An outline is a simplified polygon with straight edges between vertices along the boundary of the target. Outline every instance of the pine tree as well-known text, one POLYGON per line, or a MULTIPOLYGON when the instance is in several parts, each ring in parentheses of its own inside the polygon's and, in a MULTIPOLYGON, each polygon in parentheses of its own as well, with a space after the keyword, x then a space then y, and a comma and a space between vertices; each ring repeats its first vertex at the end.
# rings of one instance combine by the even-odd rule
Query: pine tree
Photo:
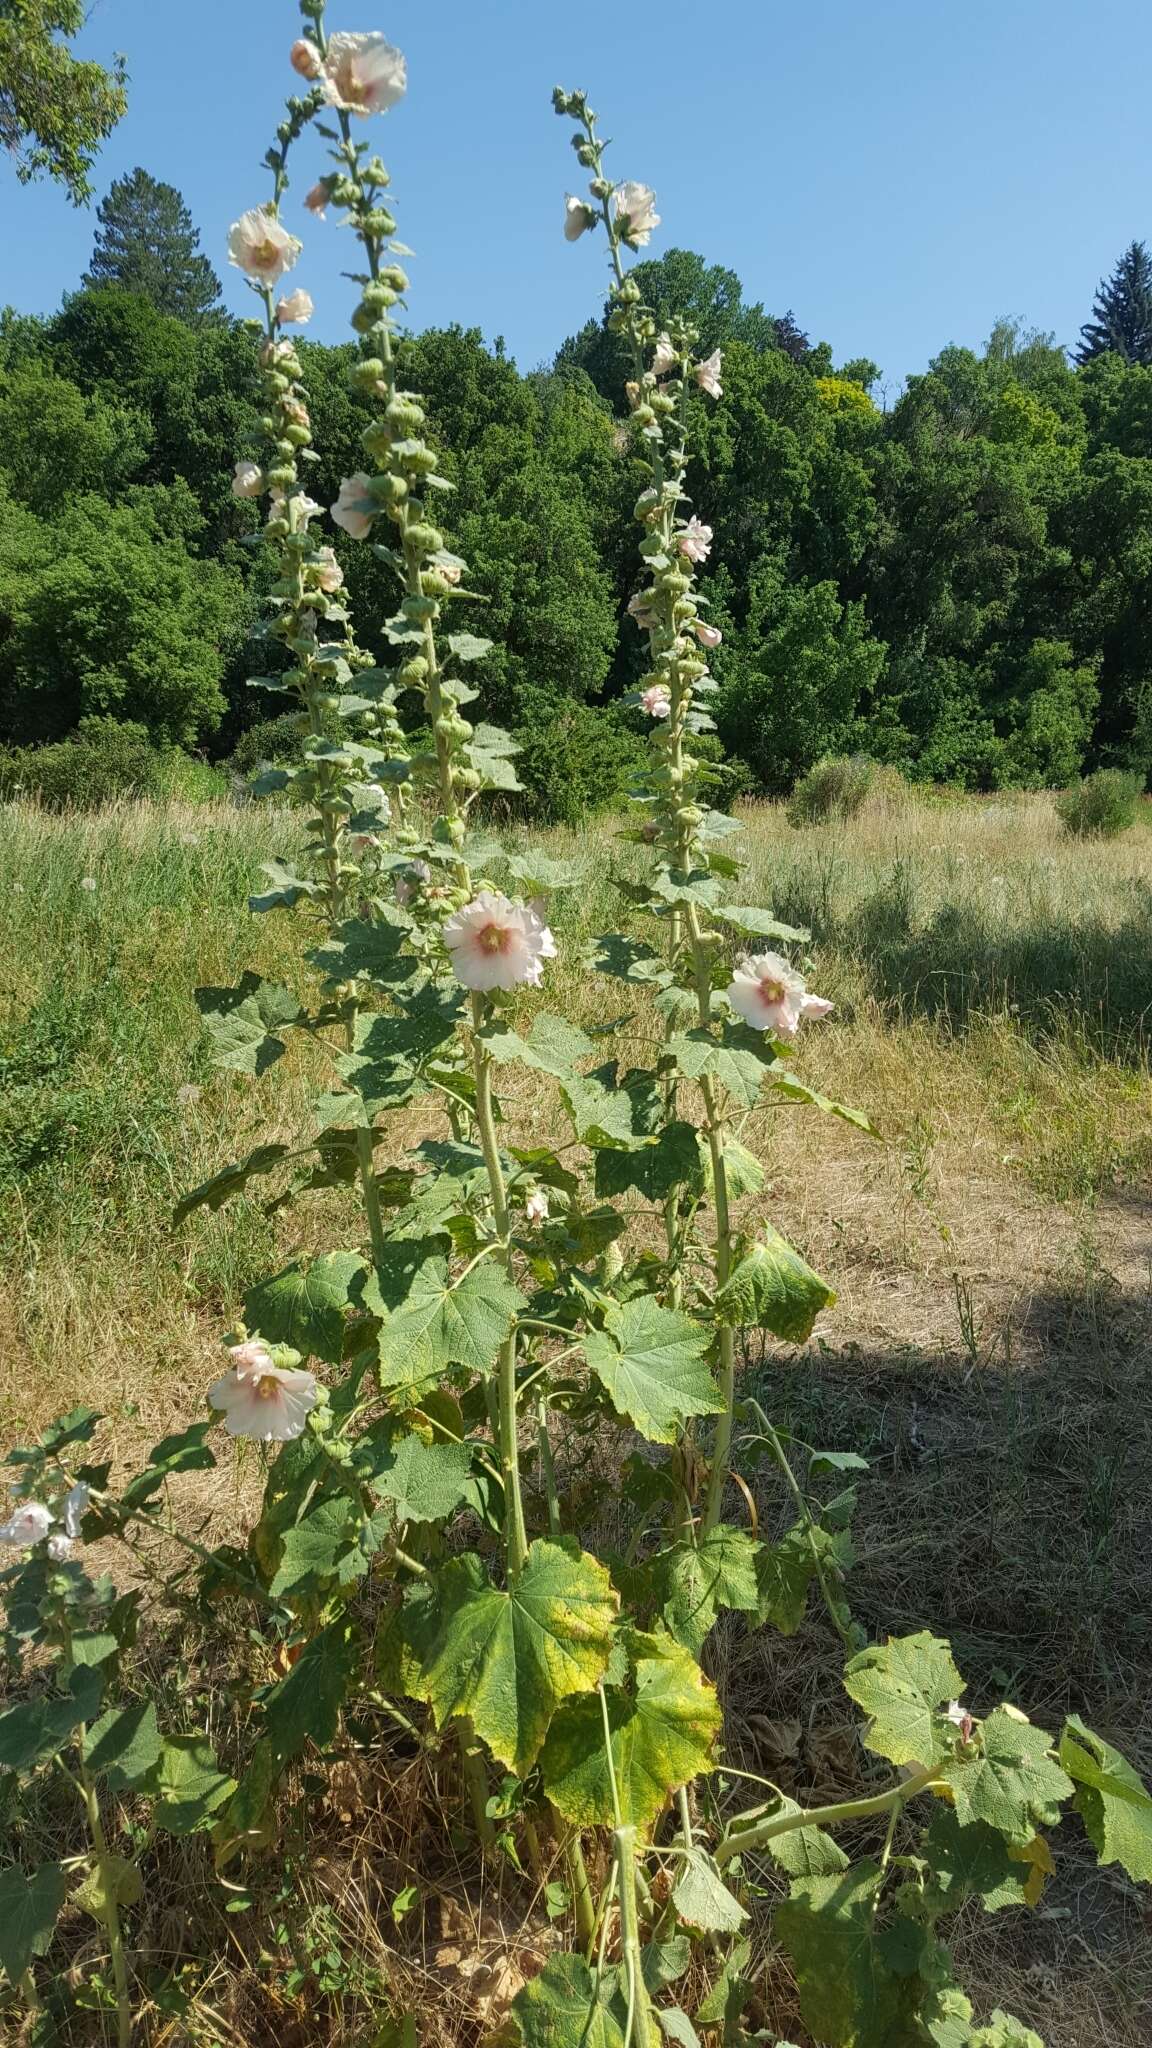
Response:
POLYGON ((194 326, 217 323, 222 317, 219 280, 207 256, 199 251, 199 235, 179 191, 138 167, 129 175, 115 180, 97 211, 100 224, 89 269, 82 281, 86 289, 115 285, 148 298, 159 310, 194 326))
POLYGON ((1101 281, 1093 306, 1093 319, 1081 328, 1081 343, 1076 359, 1081 365, 1106 352, 1116 353, 1130 363, 1152 365, 1152 258, 1144 242, 1134 241, 1123 254, 1109 279, 1101 281))

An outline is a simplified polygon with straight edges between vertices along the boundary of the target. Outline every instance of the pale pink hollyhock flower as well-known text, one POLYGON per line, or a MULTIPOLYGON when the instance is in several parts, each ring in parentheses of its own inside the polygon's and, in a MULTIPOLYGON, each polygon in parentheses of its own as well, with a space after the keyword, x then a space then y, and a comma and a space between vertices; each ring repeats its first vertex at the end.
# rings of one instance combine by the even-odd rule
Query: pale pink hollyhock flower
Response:
POLYGON ((454 587, 461 582, 463 571, 459 566, 452 564, 443 564, 433 563, 432 566, 435 571, 445 582, 454 587))
POLYGON ((565 195, 565 216, 564 229, 565 239, 570 242, 577 240, 581 235, 595 226, 597 215, 586 203, 571 195, 565 195))
POLYGON ((680 359, 679 353, 672 343, 667 332, 660 334, 657 341, 652 366, 653 371, 657 377, 663 376, 676 366, 680 359))
POLYGON ((640 708, 653 718, 661 720, 669 717, 671 712, 671 698, 667 689, 659 685, 653 685, 643 692, 640 698, 640 708))
POLYGON ((73 1485, 65 1499, 63 1521, 66 1534, 69 1539, 75 1539, 80 1533, 81 1520, 89 1505, 90 1497, 90 1486, 81 1480, 73 1485))
POLYGON ((327 181, 319 180, 305 196, 303 204, 317 219, 323 221, 326 217, 326 210, 330 197, 327 181))
POLYGON ((700 645, 707 649, 712 650, 721 644, 723 637, 722 630, 704 621, 697 620, 694 625, 693 630, 700 645))
POLYGON ((260 465, 250 460, 243 460, 236 463, 231 487, 233 495, 239 499, 250 499, 258 497, 264 489, 264 476, 260 465))
POLYGON ((249 277, 261 285, 270 287, 276 285, 284 273, 294 265, 302 249, 302 243, 288 233, 277 218, 265 208, 248 209, 230 228, 228 238, 229 260, 249 277))
POLYGON ((649 242, 651 232, 660 222, 660 217, 655 211, 655 191, 645 184, 633 181, 626 181, 616 188, 614 199, 616 217, 622 231, 634 246, 644 246, 649 242))
POLYGON ((710 357, 695 366, 695 377, 700 388, 710 397, 718 398, 723 394, 720 379, 722 364, 722 353, 718 348, 710 357))
POLYGON ((261 366, 265 368, 279 367, 295 355, 295 342, 290 338, 282 338, 277 340, 267 339, 261 344, 260 355, 261 366))
POLYGON ((396 877, 393 885, 395 898, 400 907, 406 907, 414 900, 420 891, 431 879, 431 870, 428 864, 421 859, 414 859, 396 877))
MULTIPOLYGON (((311 520, 322 513, 323 507, 304 492, 296 492, 288 503, 294 518, 294 523, 297 531, 305 529, 311 520)), ((283 506, 284 500, 280 496, 279 503, 283 506)))
POLYGON ((0 1525, 0 1543, 14 1547, 27 1548, 43 1540, 51 1528, 54 1518, 50 1510, 42 1504, 34 1501, 27 1501, 17 1507, 4 1524, 0 1525))
POLYGON ((525 1204, 525 1215, 528 1222, 536 1223, 546 1221, 550 1212, 547 1194, 544 1189, 537 1187, 529 1195, 525 1204))
POLYGON ((737 962, 732 983, 728 986, 727 995, 732 1008, 755 1029, 772 1032, 783 1039, 793 1040, 802 1020, 824 1017, 834 1006, 824 999, 808 994, 803 977, 796 973, 782 956, 769 952, 744 958, 737 962))
POLYGON ((322 73, 324 60, 317 45, 307 38, 301 37, 292 44, 289 55, 292 66, 300 76, 310 80, 317 80, 322 73))
POLYGON ((341 482, 338 499, 330 508, 331 516, 336 524, 348 533, 351 538, 361 540, 368 538, 374 519, 381 509, 371 493, 371 479, 362 471, 341 482))
POLYGON ((711 547, 714 532, 711 527, 701 522, 697 516, 693 515, 685 527, 676 537, 679 550, 684 556, 695 563, 702 563, 707 560, 711 547))
POLYGON ((311 565, 312 576, 321 589, 327 594, 332 594, 340 589, 344 582, 344 574, 331 546, 324 546, 318 550, 318 560, 311 565))
POLYGON ((364 116, 386 111, 405 94, 407 83, 406 63, 402 54, 379 32, 353 33, 339 32, 330 36, 324 66, 326 92, 329 103, 345 111, 364 116))
POLYGON ((229 1435, 254 1437, 264 1441, 288 1441, 300 1435, 317 1399, 317 1381, 312 1373, 276 1367, 267 1346, 256 1339, 230 1349, 232 1368, 210 1387, 208 1397, 211 1406, 224 1413, 226 1430, 229 1435))
POLYGON ((970 1741, 974 1727, 974 1719, 970 1712, 957 1700, 951 1700, 944 1710, 944 1718, 958 1728, 964 1741, 970 1741))
POLYGON ((641 630, 649 630, 656 624, 656 615, 649 601, 652 592, 636 592, 629 601, 627 611, 636 621, 641 630))
POLYGON ((47 1552, 51 1561, 55 1563, 61 1563, 67 1560, 73 1550, 73 1539, 63 1534, 50 1535, 47 1544, 47 1552))
POLYGON ((275 312, 277 321, 282 325, 308 323, 314 310, 314 303, 310 294, 303 288, 298 288, 281 299, 276 303, 275 312))
POLYGON ((463 986, 478 991, 509 990, 522 982, 538 986, 542 976, 542 960, 556 956, 554 936, 533 908, 512 902, 502 894, 483 892, 471 903, 449 918, 442 929, 454 974, 463 986))

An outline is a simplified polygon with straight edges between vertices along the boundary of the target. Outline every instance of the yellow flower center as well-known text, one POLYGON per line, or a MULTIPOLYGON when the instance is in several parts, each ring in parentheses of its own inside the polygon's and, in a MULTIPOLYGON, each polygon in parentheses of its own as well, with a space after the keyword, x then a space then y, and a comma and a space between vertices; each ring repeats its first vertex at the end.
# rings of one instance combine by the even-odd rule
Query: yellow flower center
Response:
POLYGON ((277 1378, 270 1374, 264 1374, 257 1381, 255 1390, 259 1398, 266 1400, 273 1399, 279 1394, 280 1384, 277 1378))
POLYGON ((775 1004, 784 1000, 786 991, 782 983, 770 977, 764 977, 759 984, 760 994, 766 1003, 775 1004))
POLYGON ((498 924, 490 923, 482 928, 477 935, 479 947, 488 954, 496 954, 504 951, 507 941, 507 931, 498 924))

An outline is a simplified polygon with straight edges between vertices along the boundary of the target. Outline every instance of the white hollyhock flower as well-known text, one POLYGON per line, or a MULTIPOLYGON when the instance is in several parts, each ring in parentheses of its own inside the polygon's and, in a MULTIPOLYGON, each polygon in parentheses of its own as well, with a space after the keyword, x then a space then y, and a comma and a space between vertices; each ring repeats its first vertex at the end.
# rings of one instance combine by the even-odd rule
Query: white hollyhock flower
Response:
POLYGON ((643 692, 640 698, 640 708, 653 718, 658 720, 667 719, 671 712, 671 700, 669 691, 661 685, 653 685, 643 692))
POLYGON ((522 982, 538 986, 542 976, 542 960, 556 956, 554 936, 533 908, 512 902, 502 894, 483 892, 470 904, 453 914, 444 925, 443 935, 450 954, 453 973, 463 986, 478 991, 509 990, 522 982))
POLYGON ((655 211, 655 194, 653 189, 645 184, 627 180, 615 189, 614 202, 616 217, 623 233, 632 245, 639 247, 647 245, 652 230, 660 224, 660 217, 655 211))
POLYGON ((700 387, 709 397, 718 398, 723 394, 720 379, 722 364, 722 352, 718 349, 708 358, 695 366, 695 378, 700 387))
POLYGON ((663 376, 676 366, 680 360, 679 353, 672 343, 668 334, 664 331, 658 338, 653 359, 652 368, 657 377, 663 376))
POLYGON ((278 219, 264 207, 246 211, 229 229, 228 246, 230 262, 259 284, 270 287, 276 285, 285 272, 293 267, 302 250, 302 243, 287 232, 278 219))
POLYGON ((233 495, 239 499, 250 499, 258 497, 264 489, 264 474, 260 465, 250 460, 241 460, 236 463, 231 487, 233 495))
POLYGON ((6 1522, 0 1525, 0 1543, 14 1547, 27 1548, 43 1540, 51 1528, 54 1518, 49 1509, 41 1503, 30 1501, 23 1503, 15 1509, 6 1522))
POLYGON ((805 981, 781 955, 770 952, 738 960, 727 994, 731 1006, 754 1029, 772 1032, 781 1039, 793 1040, 802 1021, 819 1019, 834 1008, 830 1002, 807 992, 805 981))
POLYGON ((700 645, 707 649, 712 650, 721 644, 723 637, 722 630, 704 621, 697 620, 694 624, 693 630, 700 645))
POLYGON ((706 561, 711 549, 713 530, 693 515, 685 527, 676 536, 678 550, 690 560, 698 564, 706 561))
POLYGON ((63 1521, 66 1534, 69 1539, 75 1539, 80 1533, 81 1520, 88 1507, 90 1499, 90 1489, 87 1483, 81 1481, 73 1485, 65 1499, 63 1521))
POLYGON ((543 1222, 549 1217, 549 1205, 546 1191, 542 1188, 537 1187, 529 1194, 525 1204, 525 1215, 527 1220, 533 1223, 543 1222))
POLYGON ((280 299, 275 306, 276 319, 281 325, 292 324, 306 324, 310 319, 314 310, 314 303, 310 294, 303 288, 298 288, 290 294, 280 299))
POLYGON ((326 594, 333 594, 343 586, 344 580, 343 571, 330 545, 319 548, 317 561, 310 565, 310 572, 313 579, 326 594))
POLYGON ((402 908, 408 906, 431 879, 431 870, 428 864, 421 859, 414 859, 396 877, 393 884, 395 899, 402 908))
POLYGON ((653 591, 633 593, 626 610, 635 620, 639 628, 644 631, 650 631, 657 623, 657 615, 652 605, 653 591))
POLYGON ((388 42, 381 32, 361 33, 337 32, 330 37, 324 64, 325 90, 330 104, 345 111, 365 116, 386 111, 403 97, 407 84, 406 62, 401 52, 388 42))
POLYGON ((50 1559, 56 1563, 61 1563, 67 1560, 73 1550, 73 1540, 65 1534, 55 1534, 48 1537, 47 1552, 50 1559))
POLYGON ((300 37, 292 44, 289 55, 291 64, 300 76, 313 81, 320 77, 323 70, 324 61, 318 46, 308 38, 300 37))
POLYGON ((256 1339, 231 1349, 232 1368, 210 1387, 208 1397, 211 1406, 224 1413, 226 1432, 234 1437, 245 1436, 276 1443, 299 1437, 318 1398, 317 1380, 311 1372, 276 1367, 267 1346, 256 1339))
POLYGON ((565 195, 565 211, 564 232, 566 241, 573 242, 596 225, 597 216, 593 209, 581 200, 571 195, 565 195))
POLYGON ((332 520, 355 540, 368 539, 374 519, 381 509, 371 493, 371 479, 362 471, 341 482, 338 499, 330 508, 332 520))

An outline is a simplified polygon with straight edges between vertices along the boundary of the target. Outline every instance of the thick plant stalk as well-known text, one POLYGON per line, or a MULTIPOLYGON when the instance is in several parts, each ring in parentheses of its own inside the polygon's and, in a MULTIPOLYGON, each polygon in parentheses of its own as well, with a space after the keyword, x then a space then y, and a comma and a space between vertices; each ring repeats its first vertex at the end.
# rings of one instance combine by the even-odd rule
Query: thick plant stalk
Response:
POLYGON ((841 1802, 820 1808, 798 1810, 785 1816, 770 1818, 728 1835, 720 1843, 715 1852, 715 1860, 721 1866, 742 1855, 758 1849, 775 1838, 799 1828, 824 1827, 871 1817, 897 1810, 929 1787, 939 1774, 939 1766, 925 1767, 885 1793, 858 1800, 841 1802))
POLYGON ((107 1930, 116 1999, 118 2048, 130 2048, 132 2029, 132 2008, 123 1936, 115 1890, 114 1859, 110 1859, 97 1790, 83 1760, 88 1729, 82 1723, 77 1732, 79 1756, 79 1784, 84 1802, 87 1821, 102 1882, 106 1904, 104 1923, 107 1930))
POLYGON ((606 1697, 602 1682, 598 1688, 603 1723, 605 1752, 614 1820, 613 1842, 620 1897, 621 1923, 621 1945, 627 1980, 628 2015, 625 2036, 625 2048, 634 2041, 637 2048, 657 2048, 653 2019, 643 1974, 637 1895, 636 1849, 637 1838, 635 1825, 623 1824, 612 1749, 611 1728, 606 1697))

